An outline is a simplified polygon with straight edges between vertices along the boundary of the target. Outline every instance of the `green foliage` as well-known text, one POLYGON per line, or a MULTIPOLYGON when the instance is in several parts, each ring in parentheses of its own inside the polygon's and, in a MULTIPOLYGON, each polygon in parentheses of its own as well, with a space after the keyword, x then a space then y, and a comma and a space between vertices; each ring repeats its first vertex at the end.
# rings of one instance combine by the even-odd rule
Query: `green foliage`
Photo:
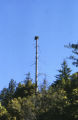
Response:
POLYGON ((70 75, 71 70, 68 67, 66 61, 64 61, 61 66, 61 68, 59 71, 59 75, 56 76, 56 81, 48 88, 46 88, 46 80, 44 80, 43 84, 40 91, 36 94, 35 93, 35 85, 36 84, 32 83, 32 79, 30 78, 30 74, 27 74, 26 81, 25 79, 24 83, 19 83, 17 87, 16 86, 16 82, 13 80, 10 81, 8 88, 5 88, 1 91, 0 96, 0 120, 78 120, 78 73, 73 73, 75 74, 70 75))
POLYGON ((57 71, 60 73, 57 75, 56 76, 56 82, 55 80, 54 84, 51 85, 54 86, 58 88, 62 88, 66 86, 66 85, 70 85, 71 84, 70 81, 70 75, 71 71, 67 64, 65 60, 64 60, 62 64, 61 65, 61 69, 57 71))
POLYGON ((5 107, 1 105, 1 102, 0 104, 0 120, 9 120, 9 116, 8 112, 5 107))
POLYGON ((12 78, 9 84, 9 87, 8 88, 4 88, 1 92, 0 97, 1 103, 2 101, 2 105, 7 106, 8 102, 13 98, 15 92, 16 84, 16 83, 12 78))
POLYGON ((16 87, 16 83, 12 78, 9 84, 8 90, 10 95, 11 98, 13 94, 14 95, 16 87))
POLYGON ((65 81, 69 79, 71 70, 70 71, 70 67, 69 69, 68 66, 65 60, 64 60, 62 64, 61 63, 61 68, 62 69, 58 70, 60 74, 56 76, 57 80, 62 80, 63 77, 65 79, 65 81))
POLYGON ((70 44, 65 47, 73 49, 72 50, 73 55, 72 55, 68 58, 74 61, 71 63, 77 67, 78 67, 78 43, 76 44, 70 44))
POLYGON ((7 111, 1 104, 0 102, 0 117, 8 113, 7 112, 7 111))
POLYGON ((52 94, 51 89, 47 95, 47 99, 45 99, 45 103, 47 103, 45 105, 46 111, 43 112, 43 114, 41 114, 39 120, 52 120, 50 119, 55 120, 60 120, 58 119, 62 120, 63 118, 64 109, 66 106, 67 105, 68 107, 69 103, 69 102, 66 95, 66 91, 65 91, 62 89, 59 90, 55 92, 55 90, 52 94))
POLYGON ((18 97, 23 97, 21 98, 29 96, 35 93, 35 84, 32 83, 32 81, 28 81, 26 82, 28 83, 24 84, 19 83, 17 88, 16 89, 14 96, 17 98, 18 97))
POLYGON ((30 77, 30 73, 28 73, 26 79, 23 84, 19 83, 16 89, 15 94, 14 94, 17 99, 17 97, 21 97, 24 98, 22 97, 32 96, 30 95, 35 94, 35 85, 36 84, 32 83, 32 79, 30 77))
POLYGON ((12 117, 16 117, 16 120, 31 120, 29 119, 34 120, 35 120, 35 115, 34 108, 35 110, 34 103, 33 105, 30 99, 22 98, 18 97, 20 98, 14 98, 13 101, 12 99, 8 105, 8 110, 10 114, 12 117))

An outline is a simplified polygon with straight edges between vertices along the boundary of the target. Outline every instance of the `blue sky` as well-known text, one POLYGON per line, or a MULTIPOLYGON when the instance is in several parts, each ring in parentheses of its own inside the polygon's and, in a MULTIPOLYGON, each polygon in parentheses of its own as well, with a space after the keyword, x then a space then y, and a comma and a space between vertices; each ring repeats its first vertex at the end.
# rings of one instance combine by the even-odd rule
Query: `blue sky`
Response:
MULTIPOLYGON (((17 83, 25 79, 25 74, 29 72, 31 72, 31 77, 33 77, 34 82, 35 66, 31 64, 35 64, 35 45, 34 36, 37 35, 39 36, 39 42, 38 40, 39 46, 39 50, 38 48, 39 54, 39 61, 38 59, 39 67, 39 73, 45 73, 49 76, 47 76, 48 84, 53 82, 55 79, 54 75, 58 74, 57 70, 60 69, 60 65, 66 57, 67 57, 72 54, 70 50, 64 47, 64 45, 71 43, 76 43, 78 40, 78 0, 4 0, 0 1, 0 91, 3 87, 7 87, 9 82, 12 77, 17 83)), ((71 65, 71 61, 67 60, 69 67, 71 67, 72 71, 72 73, 76 71, 78 69, 71 65)), ((41 78, 38 79, 41 80, 41 78)))

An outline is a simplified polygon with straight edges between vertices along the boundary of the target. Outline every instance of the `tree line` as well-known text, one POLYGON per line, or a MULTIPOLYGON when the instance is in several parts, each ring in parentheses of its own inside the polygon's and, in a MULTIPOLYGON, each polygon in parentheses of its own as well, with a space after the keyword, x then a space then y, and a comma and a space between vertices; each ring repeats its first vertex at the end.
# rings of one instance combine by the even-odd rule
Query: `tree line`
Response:
MULTIPOLYGON (((12 78, 10 82, 9 83, 8 88, 3 88, 0 92, 0 120, 78 120, 78 72, 71 74, 71 70, 68 66, 66 61, 65 59, 61 65, 60 71, 59 69, 58 71, 58 75, 56 75, 56 78, 54 82, 50 85, 48 89, 46 89, 46 80, 44 80, 44 82, 41 88, 37 94, 35 94, 35 83, 33 83, 31 78, 29 73, 23 83, 19 82, 17 86, 16 82, 12 78)), ((78 57, 77 59, 78 51, 78 44, 69 44, 69 45, 65 47, 72 48, 74 55, 70 56, 69 58, 73 60, 73 63, 77 68, 78 64, 78 57)))

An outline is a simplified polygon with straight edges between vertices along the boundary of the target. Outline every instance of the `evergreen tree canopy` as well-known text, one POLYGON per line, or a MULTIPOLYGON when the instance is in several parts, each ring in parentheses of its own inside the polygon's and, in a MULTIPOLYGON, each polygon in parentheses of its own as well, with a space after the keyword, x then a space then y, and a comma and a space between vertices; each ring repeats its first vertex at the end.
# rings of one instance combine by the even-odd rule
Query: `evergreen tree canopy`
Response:
POLYGON ((57 75, 56 76, 56 80, 54 84, 57 86, 62 86, 68 82, 70 77, 71 70, 68 66, 65 60, 64 60, 62 64, 61 65, 61 69, 57 71, 60 73, 57 75))
POLYGON ((68 58, 74 61, 71 63, 77 67, 78 67, 78 43, 76 44, 72 44, 66 45, 67 48, 71 48, 72 50, 73 55, 72 55, 68 58))

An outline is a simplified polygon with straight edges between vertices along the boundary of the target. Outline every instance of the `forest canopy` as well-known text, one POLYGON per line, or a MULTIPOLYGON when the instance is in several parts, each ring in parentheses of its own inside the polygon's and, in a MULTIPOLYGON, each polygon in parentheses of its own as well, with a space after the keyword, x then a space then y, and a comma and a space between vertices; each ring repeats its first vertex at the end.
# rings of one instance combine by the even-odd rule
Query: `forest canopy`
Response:
MULTIPOLYGON (((28 75, 23 83, 19 82, 18 85, 15 80, 11 79, 9 83, 8 88, 3 88, 0 92, 0 120, 78 120, 78 72, 76 72, 72 74, 71 73, 72 70, 69 68, 67 63, 65 59, 61 65, 61 67, 58 71, 58 76, 57 74, 55 80, 47 89, 45 82, 46 84, 46 80, 44 81, 42 86, 39 90, 37 94, 35 94, 35 83, 33 83, 30 74, 28 74, 28 75)), ((72 48, 74 54, 78 55, 78 50, 77 44, 73 44, 69 45, 69 48, 72 48)), ((74 66, 75 64, 77 68, 78 66, 78 60, 77 58, 78 56, 76 58, 72 56, 74 66)))

